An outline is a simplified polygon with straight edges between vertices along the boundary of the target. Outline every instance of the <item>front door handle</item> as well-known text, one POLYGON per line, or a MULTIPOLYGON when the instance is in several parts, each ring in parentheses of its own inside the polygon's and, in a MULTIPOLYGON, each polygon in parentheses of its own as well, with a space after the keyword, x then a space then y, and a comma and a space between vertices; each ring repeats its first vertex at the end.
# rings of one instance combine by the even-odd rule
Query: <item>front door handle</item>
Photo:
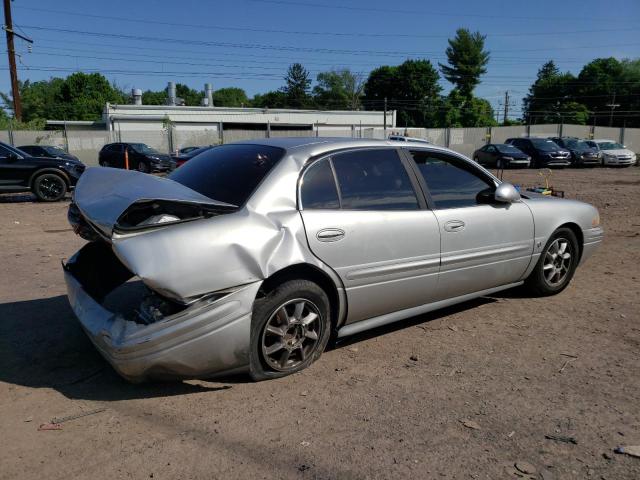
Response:
POLYGON ((342 229, 334 228, 327 228, 321 230, 317 232, 316 236, 319 241, 326 242, 331 242, 340 240, 345 237, 345 233, 342 229))
POLYGON ((453 220, 446 222, 444 226, 444 230, 448 232, 458 232, 464 230, 465 226, 464 222, 460 220, 453 220))

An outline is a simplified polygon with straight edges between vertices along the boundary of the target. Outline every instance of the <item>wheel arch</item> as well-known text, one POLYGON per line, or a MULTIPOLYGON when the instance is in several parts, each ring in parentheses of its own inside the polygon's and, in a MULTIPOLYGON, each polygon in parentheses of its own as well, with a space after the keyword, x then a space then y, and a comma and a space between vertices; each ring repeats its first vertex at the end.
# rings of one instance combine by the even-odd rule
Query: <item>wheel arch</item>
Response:
POLYGON ((578 242, 578 263, 582 255, 584 244, 584 236, 582 230, 579 225, 573 222, 567 222, 558 226, 556 229, 557 230, 561 228, 567 228, 571 230, 574 234, 578 242))
POLYGON ((49 173, 56 174, 61 177, 64 181, 68 189, 70 188, 71 182, 67 174, 63 171, 54 167, 49 167, 40 169, 33 173, 29 179, 28 187, 33 190, 34 183, 37 178, 42 175, 49 173))
POLYGON ((346 300, 344 296, 341 292, 342 288, 338 286, 328 273, 313 265, 306 263, 298 263, 284 268, 276 272, 264 280, 257 297, 258 298, 267 294, 281 284, 289 280, 306 280, 314 282, 324 290, 327 295, 330 304, 332 328, 335 329, 340 325, 346 315, 346 300))

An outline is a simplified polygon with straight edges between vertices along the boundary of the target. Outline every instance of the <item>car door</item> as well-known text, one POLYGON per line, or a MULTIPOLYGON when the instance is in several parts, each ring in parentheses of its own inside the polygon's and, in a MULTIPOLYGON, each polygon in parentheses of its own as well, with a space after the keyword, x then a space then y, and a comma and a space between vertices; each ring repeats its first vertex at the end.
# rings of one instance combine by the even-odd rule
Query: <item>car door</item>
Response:
POLYGON ((429 210, 407 162, 395 148, 369 148, 336 153, 315 162, 304 171, 300 189, 300 208, 310 248, 315 255, 336 271, 343 282, 348 302, 347 324, 431 302, 436 292, 440 251, 440 233, 435 215, 429 210))
POLYGON ((533 216, 527 205, 521 202, 506 204, 497 203, 492 199, 496 184, 493 178, 470 162, 445 152, 409 149, 408 152, 420 174, 439 226, 441 237, 441 263, 437 297, 441 299, 455 297, 519 281, 527 269, 533 252, 534 236, 533 216))
POLYGON ((497 164, 497 160, 498 152, 495 146, 494 145, 490 145, 486 147, 486 153, 484 163, 488 166, 496 166, 497 164))
POLYGON ((28 187, 29 179, 34 171, 35 173, 36 165, 27 158, 17 154, 17 152, 0 145, 0 189, 5 190, 14 190, 28 187))

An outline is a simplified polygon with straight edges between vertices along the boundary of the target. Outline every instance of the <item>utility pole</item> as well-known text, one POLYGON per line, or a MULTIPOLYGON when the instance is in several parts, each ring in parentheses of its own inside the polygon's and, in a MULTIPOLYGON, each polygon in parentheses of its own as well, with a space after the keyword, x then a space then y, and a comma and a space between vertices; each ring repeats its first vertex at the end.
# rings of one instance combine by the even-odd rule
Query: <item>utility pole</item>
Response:
POLYGON ((505 124, 506 125, 508 117, 509 99, 509 95, 508 91, 509 90, 505 91, 505 96, 504 111, 503 124, 505 124))
POLYGON ((616 104, 615 101, 616 94, 613 90, 611 103, 606 105, 607 106, 611 108, 609 126, 612 127, 614 109, 620 106, 620 104, 616 104))
POLYGON ((19 89, 18 83, 17 70, 15 59, 14 35, 30 43, 34 42, 30 39, 14 32, 12 21, 10 0, 4 0, 4 10, 5 22, 4 29, 6 33, 8 59, 10 72, 12 92, 14 111, 14 117, 17 121, 21 121, 22 116, 22 112, 19 89))
POLYGON ((385 140, 387 137, 387 97, 384 97, 384 128, 383 132, 385 140))

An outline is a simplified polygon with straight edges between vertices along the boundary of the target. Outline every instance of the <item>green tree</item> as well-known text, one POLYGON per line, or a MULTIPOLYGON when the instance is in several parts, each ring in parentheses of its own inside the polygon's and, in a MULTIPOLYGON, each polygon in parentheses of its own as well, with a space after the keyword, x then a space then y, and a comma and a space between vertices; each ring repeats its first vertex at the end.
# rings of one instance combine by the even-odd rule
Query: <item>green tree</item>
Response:
POLYGON ((553 61, 547 61, 539 70, 535 81, 530 88, 528 94, 523 101, 524 119, 529 123, 556 123, 560 122, 585 124, 588 119, 588 108, 577 100, 576 94, 579 81, 570 73, 561 73, 553 61))
POLYGON ((382 110, 384 106, 384 99, 387 98, 387 109, 397 110, 397 122, 399 126, 408 127, 427 127, 436 126, 441 106, 439 78, 438 73, 429 60, 408 60, 397 66, 384 66, 374 69, 370 74, 364 88, 364 99, 367 109, 374 110, 382 110))
POLYGON ((190 106, 200 106, 202 99, 204 96, 204 92, 193 89, 182 83, 176 83, 176 96, 183 99, 185 105, 190 106))
POLYGON ((486 66, 490 57, 489 52, 484 50, 485 37, 478 32, 472 33, 467 29, 458 29, 454 38, 448 40, 449 45, 445 51, 448 61, 448 65, 439 64, 441 70, 444 76, 449 82, 453 83, 462 95, 467 98, 472 98, 474 88, 479 84, 481 75, 486 74, 486 66))
POLYGON ((251 101, 252 106, 258 108, 283 108, 287 107, 287 96, 283 91, 279 90, 280 91, 271 91, 264 94, 256 94, 251 101))
POLYGON ((309 93, 311 82, 308 71, 299 63, 293 63, 288 69, 285 79, 285 84, 281 91, 286 94, 287 107, 294 108, 306 108, 310 106, 311 100, 309 93))
POLYGON ((142 103, 145 105, 166 105, 167 101, 167 94, 166 90, 157 91, 147 90, 143 92, 142 97, 142 103))
POLYGON ((487 100, 475 97, 468 98, 461 93, 458 89, 454 88, 445 99, 441 113, 441 119, 440 124, 445 127, 475 127, 496 126, 497 122, 494 118, 494 112, 490 104, 487 100))
POLYGON ((363 93, 364 83, 361 76, 352 72, 348 69, 334 70, 319 73, 317 77, 317 84, 313 90, 313 94, 315 103, 318 108, 331 109, 358 110, 361 106, 361 98, 363 93))
POLYGON ((222 88, 213 92, 213 103, 215 106, 232 107, 245 107, 250 104, 249 100, 244 90, 240 88, 230 87, 226 88, 222 88))
MULTIPOLYGON (((124 104, 127 98, 122 91, 110 83, 105 77, 98 73, 89 74, 78 72, 70 75, 65 79, 57 78, 32 83, 28 81, 19 84, 23 109, 23 118, 24 122, 38 121, 50 119, 65 120, 100 120, 106 102, 124 104)), ((12 98, 7 94, 1 94, 6 108, 12 108, 12 98)))

